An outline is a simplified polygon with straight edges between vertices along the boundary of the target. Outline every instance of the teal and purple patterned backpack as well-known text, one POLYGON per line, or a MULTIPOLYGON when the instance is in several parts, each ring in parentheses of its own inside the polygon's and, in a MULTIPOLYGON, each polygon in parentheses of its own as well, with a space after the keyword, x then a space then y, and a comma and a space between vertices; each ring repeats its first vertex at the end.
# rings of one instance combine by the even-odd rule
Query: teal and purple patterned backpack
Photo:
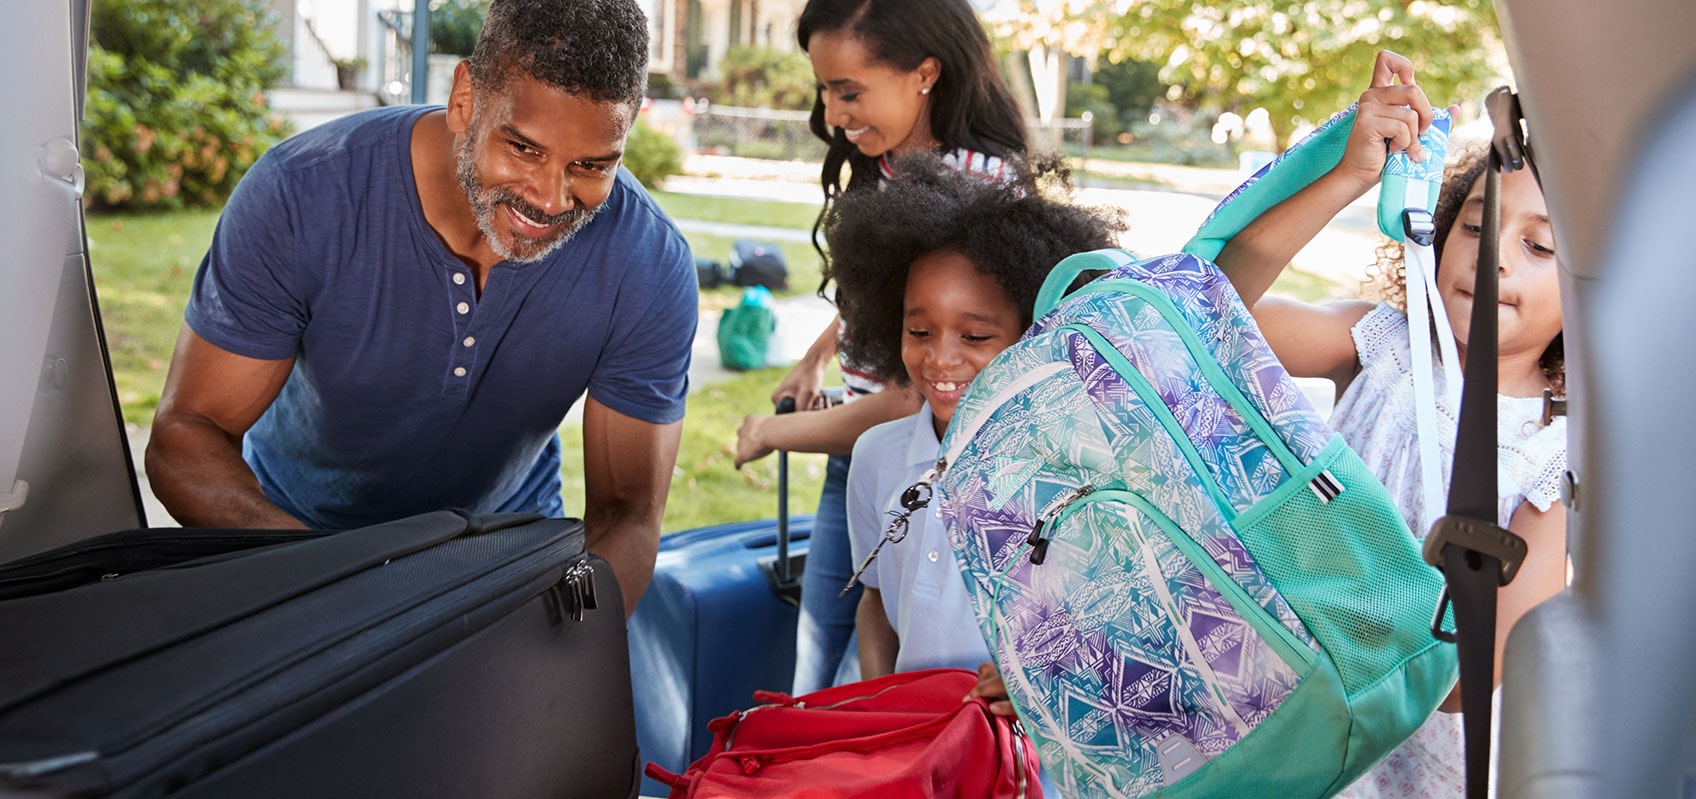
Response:
POLYGON ((1045 770, 1067 797, 1214 796, 1312 797, 1339 791, 1410 735, 1448 694, 1457 676, 1454 651, 1429 633, 1442 577, 1426 564, 1389 494, 1315 411, 1275 358, 1227 279, 1212 263, 1190 254, 1140 261, 1118 250, 1073 255, 1056 267, 1039 299, 1036 325, 977 376, 948 429, 936 492, 984 632, 1018 711, 1041 750, 1045 770), (1081 270, 1112 270, 1063 300, 1058 296, 1081 270))

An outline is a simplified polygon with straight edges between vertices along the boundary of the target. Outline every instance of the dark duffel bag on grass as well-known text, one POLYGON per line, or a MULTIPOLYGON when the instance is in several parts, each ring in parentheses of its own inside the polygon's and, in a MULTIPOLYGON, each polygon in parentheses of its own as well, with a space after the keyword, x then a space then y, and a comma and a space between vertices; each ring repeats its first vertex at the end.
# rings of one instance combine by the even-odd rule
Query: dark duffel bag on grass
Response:
POLYGON ((761 286, 773 291, 788 289, 789 271, 780 248, 776 244, 746 239, 738 239, 733 242, 732 252, 729 261, 729 269, 732 282, 740 287, 761 286))

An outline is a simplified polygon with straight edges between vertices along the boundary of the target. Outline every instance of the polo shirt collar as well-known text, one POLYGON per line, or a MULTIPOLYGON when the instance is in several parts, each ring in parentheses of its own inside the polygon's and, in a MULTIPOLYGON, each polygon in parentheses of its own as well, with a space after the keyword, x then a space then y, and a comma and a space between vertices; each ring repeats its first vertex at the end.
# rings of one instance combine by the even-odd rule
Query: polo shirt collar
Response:
POLYGON ((906 462, 910 466, 932 466, 940 456, 941 446, 934 425, 934 416, 927 401, 910 419, 914 427, 910 436, 906 462))

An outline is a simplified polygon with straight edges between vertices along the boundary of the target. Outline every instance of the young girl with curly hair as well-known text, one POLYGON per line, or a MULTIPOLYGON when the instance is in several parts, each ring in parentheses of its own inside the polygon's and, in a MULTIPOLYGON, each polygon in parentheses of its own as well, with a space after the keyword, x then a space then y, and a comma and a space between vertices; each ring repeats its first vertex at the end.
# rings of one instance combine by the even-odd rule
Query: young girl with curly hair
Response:
MULTIPOLYGON (((832 212, 825 226, 841 280, 839 300, 845 320, 843 350, 886 382, 914 389, 925 401, 917 413, 873 427, 856 442, 848 484, 848 518, 855 563, 862 561, 881 537, 904 489, 936 462, 943 433, 968 385, 981 369, 1029 328, 1037 295, 1051 267, 1070 254, 1113 246, 1124 225, 1117 215, 1050 198, 1023 170, 1011 183, 985 181, 925 160, 901 159, 896 164, 903 177, 877 193, 848 193, 832 212)), ((933 506, 907 516, 907 538, 884 546, 861 578, 866 588, 858 604, 857 627, 862 677, 938 667, 975 668, 990 658, 952 549, 933 506)))
MULTIPOLYGON (((1217 260, 1255 317, 1268 344, 1292 375, 1331 378, 1339 393, 1331 423, 1391 492, 1414 534, 1422 539, 1435 521, 1424 508, 1407 313, 1402 304, 1406 278, 1399 244, 1382 252, 1377 287, 1391 302, 1352 301, 1318 305, 1262 295, 1296 252, 1337 212, 1378 183, 1388 151, 1407 148, 1417 157, 1417 133, 1431 122, 1431 105, 1415 84, 1412 63, 1392 53, 1381 53, 1371 87, 1362 97, 1344 159, 1334 170, 1264 214, 1228 244, 1217 260)), ((1531 170, 1520 170, 1502 176, 1498 316, 1498 459, 1500 472, 1498 524, 1525 538, 1529 552, 1517 579, 1499 592, 1496 652, 1498 675, 1502 645, 1518 617, 1565 586, 1565 509, 1558 501, 1558 479, 1566 467, 1565 419, 1543 423, 1541 393, 1565 389, 1555 244, 1544 199, 1531 170)), ((1449 164, 1435 212, 1436 284, 1462 360, 1465 356, 1483 213, 1484 152, 1462 153, 1449 164)), ((1413 737, 1341 794, 1353 797, 1461 797, 1464 790, 1464 754, 1459 713, 1436 713, 1413 737)), ((1452 463, 1458 412, 1444 390, 1444 370, 1435 366, 1439 447, 1444 496, 1452 463)), ((1458 694, 1443 709, 1458 710, 1458 694)))
MULTIPOLYGON (((950 167, 999 179, 1004 170, 1003 159, 1024 153, 1027 135, 1019 108, 999 75, 986 32, 966 0, 809 0, 798 19, 797 40, 812 62, 819 89, 809 125, 828 146, 821 176, 825 197, 814 239, 837 201, 898 176, 890 158, 903 153, 932 152, 950 167)), ((840 367, 849 403, 837 408, 782 416, 751 414, 739 430, 735 461, 738 467, 778 449, 831 454, 804 573, 793 692, 806 693, 852 676, 852 667, 838 674, 853 626, 854 596, 838 599, 837 590, 850 574, 843 504, 849 454, 858 436, 873 425, 912 413, 920 399, 907 390, 884 391, 872 371, 844 357, 840 367)), ((771 395, 774 403, 791 397, 802 410, 817 406, 826 369, 837 354, 838 322, 828 326, 771 395)), ((841 248, 818 248, 825 259, 823 290, 832 281, 845 288, 852 281, 834 268, 841 248)))

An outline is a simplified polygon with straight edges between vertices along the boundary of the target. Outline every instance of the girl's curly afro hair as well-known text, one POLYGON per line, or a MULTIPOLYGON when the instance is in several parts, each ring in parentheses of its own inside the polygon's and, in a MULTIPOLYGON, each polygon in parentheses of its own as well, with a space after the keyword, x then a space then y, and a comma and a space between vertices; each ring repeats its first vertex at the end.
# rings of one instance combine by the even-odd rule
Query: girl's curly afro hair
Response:
POLYGON ((903 305, 908 269, 919 258, 940 251, 956 252, 970 260, 980 272, 994 278, 1021 314, 1021 324, 1029 327, 1037 294, 1052 266, 1070 254, 1115 246, 1125 226, 1117 211, 1084 207, 1054 196, 1066 188, 1069 176, 1058 159, 1029 163, 1010 160, 1002 178, 951 169, 934 155, 922 153, 896 159, 894 170, 899 177, 876 190, 849 192, 833 205, 824 228, 844 326, 840 346, 847 358, 886 381, 900 386, 910 383, 901 358, 903 305))

